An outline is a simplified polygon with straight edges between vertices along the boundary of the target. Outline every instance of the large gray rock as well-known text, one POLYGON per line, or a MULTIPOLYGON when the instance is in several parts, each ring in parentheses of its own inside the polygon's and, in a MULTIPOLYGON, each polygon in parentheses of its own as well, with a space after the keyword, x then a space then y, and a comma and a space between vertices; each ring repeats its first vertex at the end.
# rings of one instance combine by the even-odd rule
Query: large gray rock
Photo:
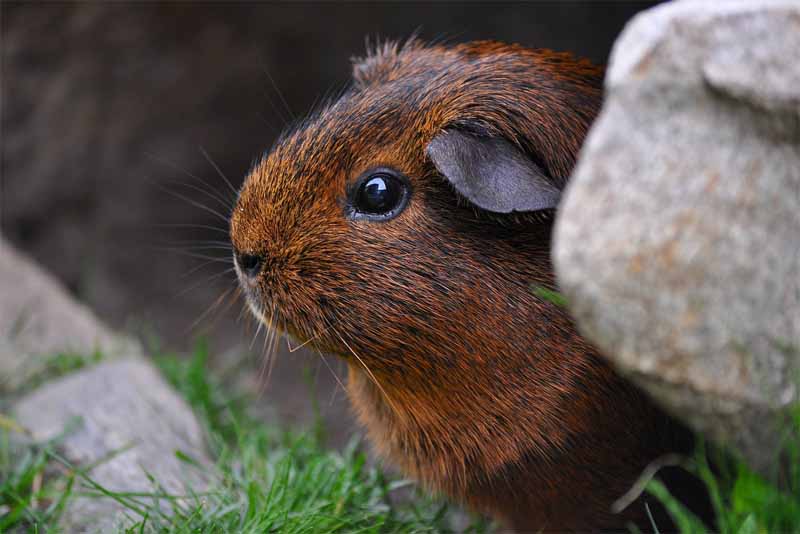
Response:
MULTIPOLYGON (((201 429, 190 408, 164 381, 150 363, 138 358, 128 358, 102 364, 49 383, 18 401, 13 410, 17 422, 29 431, 36 442, 49 440, 63 433, 75 417, 82 418, 77 427, 58 443, 59 449, 68 460, 79 467, 86 467, 98 463, 88 473, 92 480, 109 490, 119 492, 147 492, 164 491, 173 495, 187 495, 189 490, 203 492, 207 476, 203 472, 178 459, 175 452, 180 451, 207 467, 212 465, 205 451, 201 429), (148 473, 156 479, 158 487, 148 478, 148 473)), ((62 525, 67 532, 111 532, 132 519, 142 520, 130 511, 127 519, 121 505, 111 498, 78 497, 68 502, 62 525)), ((90 484, 79 480, 76 494, 83 490, 96 491, 90 484)), ((169 503, 164 501, 161 506, 169 511, 169 503)))
POLYGON ((0 236, 0 333, 0 392, 14 388, 23 383, 34 374, 56 353, 72 353, 88 355, 98 350, 108 355, 129 354, 141 354, 141 348, 137 342, 115 334, 99 321, 88 307, 74 300, 59 283, 37 265, 22 255, 0 236))
POLYGON ((588 137, 559 215, 554 243, 555 262, 560 284, 582 329, 616 364, 673 412, 717 440, 734 445, 758 469, 768 472, 779 437, 776 427, 790 402, 797 401, 800 364, 800 1, 676 2, 657 7, 634 18, 615 45, 606 79, 607 101, 588 137))

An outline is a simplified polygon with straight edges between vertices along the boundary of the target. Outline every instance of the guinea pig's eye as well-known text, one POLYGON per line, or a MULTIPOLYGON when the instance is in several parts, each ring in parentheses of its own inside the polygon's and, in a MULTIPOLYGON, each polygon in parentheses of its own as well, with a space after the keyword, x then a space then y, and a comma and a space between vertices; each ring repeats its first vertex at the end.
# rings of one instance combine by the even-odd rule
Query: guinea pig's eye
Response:
POLYGON ((399 214, 406 205, 409 194, 409 188, 407 180, 396 172, 389 169, 377 169, 367 173, 357 181, 350 194, 350 208, 352 218, 365 218, 375 220, 387 220, 399 214))

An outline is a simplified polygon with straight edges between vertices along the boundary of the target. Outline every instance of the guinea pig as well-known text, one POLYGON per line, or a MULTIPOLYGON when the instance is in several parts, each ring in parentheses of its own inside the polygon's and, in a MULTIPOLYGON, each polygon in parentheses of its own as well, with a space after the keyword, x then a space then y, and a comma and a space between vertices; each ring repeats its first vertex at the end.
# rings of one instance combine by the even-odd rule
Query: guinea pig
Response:
POLYGON ((625 380, 579 334, 567 310, 533 288, 557 289, 549 251, 554 214, 583 139, 601 104, 603 69, 568 54, 485 41, 448 46, 409 41, 403 45, 387 43, 354 62, 352 85, 347 91, 284 134, 247 175, 230 218, 230 233, 238 276, 253 314, 297 339, 347 361, 348 395, 378 454, 427 487, 518 530, 590 530, 622 528, 631 521, 646 529, 650 525, 641 499, 619 514, 611 513, 612 503, 629 489, 645 467, 662 454, 691 447, 686 431, 625 380))

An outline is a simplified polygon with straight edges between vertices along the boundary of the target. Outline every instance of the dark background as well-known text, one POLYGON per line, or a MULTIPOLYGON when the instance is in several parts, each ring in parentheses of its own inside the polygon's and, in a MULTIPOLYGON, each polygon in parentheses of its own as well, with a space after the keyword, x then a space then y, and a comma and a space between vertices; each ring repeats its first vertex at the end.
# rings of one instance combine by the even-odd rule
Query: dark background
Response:
POLYGON ((654 3, 605 2, 384 4, 345 3, 151 4, 54 4, 2 2, 2 186, 0 199, 2 234, 60 278, 77 297, 89 303, 103 320, 158 343, 161 349, 189 350, 200 336, 208 340, 218 366, 227 366, 240 355, 246 356, 240 383, 257 393, 265 416, 307 423, 315 395, 337 444, 346 436, 350 424, 343 393, 336 390, 335 372, 344 380, 344 368, 335 361, 323 366, 316 355, 280 351, 267 384, 261 338, 251 344, 255 330, 238 301, 225 310, 226 300, 201 317, 235 281, 224 244, 208 242, 225 240, 225 222, 209 210, 228 215, 231 194, 203 150, 237 188, 254 159, 270 146, 276 135, 292 120, 300 117, 329 91, 340 88, 349 78, 351 56, 363 54, 365 37, 404 38, 417 31, 422 38, 457 42, 476 39, 493 39, 569 51, 604 64, 613 41, 631 16, 654 3), (305 377, 318 381, 312 396, 305 377))

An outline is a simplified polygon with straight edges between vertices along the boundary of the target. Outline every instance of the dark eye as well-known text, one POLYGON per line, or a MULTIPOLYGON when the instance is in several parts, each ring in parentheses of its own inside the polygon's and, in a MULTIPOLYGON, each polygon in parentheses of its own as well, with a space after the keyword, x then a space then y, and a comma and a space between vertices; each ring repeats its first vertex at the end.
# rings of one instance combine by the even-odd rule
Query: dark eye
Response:
POLYGON ((407 182, 395 173, 387 170, 379 170, 368 174, 357 183, 354 189, 351 204, 354 218, 389 219, 399 214, 405 206, 408 196, 408 189, 407 182))

